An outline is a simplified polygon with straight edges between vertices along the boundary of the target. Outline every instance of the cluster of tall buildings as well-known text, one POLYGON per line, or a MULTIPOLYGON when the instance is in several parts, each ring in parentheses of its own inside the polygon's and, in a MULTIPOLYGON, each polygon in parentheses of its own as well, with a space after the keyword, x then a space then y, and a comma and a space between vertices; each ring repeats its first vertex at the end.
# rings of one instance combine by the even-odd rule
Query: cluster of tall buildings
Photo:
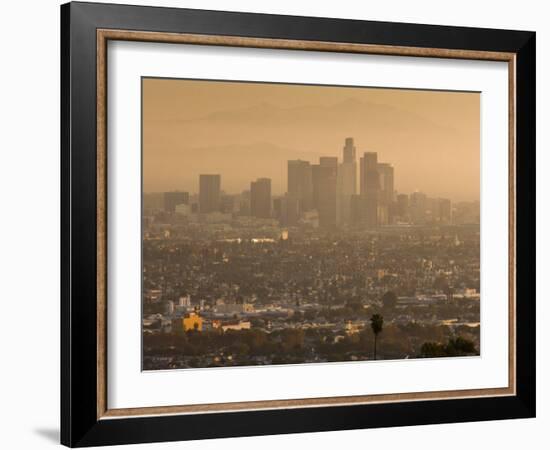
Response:
POLYGON ((340 164, 337 157, 321 157, 318 164, 312 164, 307 161, 298 160, 288 161, 288 189, 285 197, 281 200, 284 204, 280 216, 286 216, 286 224, 291 225, 297 224, 311 209, 317 211, 320 227, 331 227, 340 225, 363 224, 367 227, 375 227, 390 223, 391 208, 394 201, 394 170, 391 164, 378 162, 377 152, 365 152, 359 160, 359 184, 357 178, 357 153, 353 138, 345 139, 342 162, 340 164))
POLYGON ((374 228, 403 221, 419 224, 433 222, 449 223, 451 219, 451 202, 447 199, 432 199, 420 192, 396 195, 394 184, 394 167, 388 162, 379 162, 377 152, 364 152, 358 161, 354 138, 347 137, 344 144, 342 162, 335 156, 320 157, 317 164, 302 160, 289 160, 287 168, 287 191, 284 195, 272 197, 271 178, 260 178, 251 182, 250 189, 238 195, 227 195, 223 192, 220 174, 199 174, 199 192, 197 201, 192 203, 188 192, 166 192, 164 200, 165 210, 171 212, 208 214, 213 213, 240 214, 265 219, 276 218, 285 226, 305 224, 327 228, 350 225, 374 228))

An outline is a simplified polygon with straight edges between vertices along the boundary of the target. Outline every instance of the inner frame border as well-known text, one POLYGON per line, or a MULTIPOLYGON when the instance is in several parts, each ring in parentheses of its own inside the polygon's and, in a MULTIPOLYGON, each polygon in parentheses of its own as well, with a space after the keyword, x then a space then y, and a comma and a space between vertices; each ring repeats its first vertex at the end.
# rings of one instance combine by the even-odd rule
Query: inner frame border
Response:
POLYGON ((96 29, 97 131, 97 224, 97 315, 96 319, 97 337, 97 420, 127 417, 227 412, 366 404, 488 397, 512 396, 516 394, 516 194, 516 173, 515 169, 516 147, 515 141, 516 119, 516 53, 502 52, 362 44, 212 35, 154 32, 110 29, 96 29), (508 387, 481 389, 440 391, 313 398, 204 404, 200 405, 183 405, 109 409, 107 403, 107 231, 107 92, 107 44, 108 40, 206 45, 350 53, 375 54, 381 55, 499 61, 508 63, 509 84, 508 89, 509 104, 508 119, 509 158, 508 169, 509 210, 508 231, 509 263, 509 297, 508 387))

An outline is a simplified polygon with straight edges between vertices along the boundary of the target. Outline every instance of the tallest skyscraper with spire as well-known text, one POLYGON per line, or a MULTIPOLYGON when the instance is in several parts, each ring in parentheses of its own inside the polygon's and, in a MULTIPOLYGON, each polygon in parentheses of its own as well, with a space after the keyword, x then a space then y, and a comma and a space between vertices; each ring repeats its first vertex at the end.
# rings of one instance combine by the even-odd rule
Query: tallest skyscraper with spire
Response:
POLYGON ((338 224, 349 224, 351 216, 351 202, 352 196, 356 194, 357 188, 357 174, 356 151, 353 137, 346 137, 343 149, 343 161, 338 168, 337 191, 337 220, 338 224))
POLYGON ((354 144, 354 138, 352 137, 347 137, 345 140, 345 144, 343 150, 343 162, 344 164, 348 164, 355 163, 356 161, 356 148, 354 144))

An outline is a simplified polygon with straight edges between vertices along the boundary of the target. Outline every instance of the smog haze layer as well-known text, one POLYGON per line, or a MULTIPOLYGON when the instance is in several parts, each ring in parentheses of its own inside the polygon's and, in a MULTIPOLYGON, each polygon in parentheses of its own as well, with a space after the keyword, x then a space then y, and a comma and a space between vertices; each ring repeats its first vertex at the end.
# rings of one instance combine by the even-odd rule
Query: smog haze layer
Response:
POLYGON ((456 201, 479 200, 480 178, 480 93, 280 84, 143 78, 143 192, 180 190, 198 193, 198 176, 202 173, 219 173, 222 177, 222 190, 228 193, 238 193, 250 188, 250 182, 260 177, 272 178, 273 195, 286 192, 287 160, 300 159, 316 163, 320 156, 338 156, 341 161, 345 137, 354 137, 358 158, 365 152, 378 152, 378 161, 392 163, 395 169, 395 188, 397 192, 410 193, 418 190, 435 197, 446 197, 456 201))

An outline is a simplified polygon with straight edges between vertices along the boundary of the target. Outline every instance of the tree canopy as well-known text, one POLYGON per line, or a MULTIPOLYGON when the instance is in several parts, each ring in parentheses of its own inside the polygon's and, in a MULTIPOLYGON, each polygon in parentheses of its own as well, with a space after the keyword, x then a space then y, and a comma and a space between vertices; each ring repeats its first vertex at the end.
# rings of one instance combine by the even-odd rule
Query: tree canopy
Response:
POLYGON ((379 314, 373 314, 370 320, 371 322, 371 327, 374 334, 377 335, 382 331, 383 327, 383 322, 384 322, 383 318, 384 317, 379 314))

